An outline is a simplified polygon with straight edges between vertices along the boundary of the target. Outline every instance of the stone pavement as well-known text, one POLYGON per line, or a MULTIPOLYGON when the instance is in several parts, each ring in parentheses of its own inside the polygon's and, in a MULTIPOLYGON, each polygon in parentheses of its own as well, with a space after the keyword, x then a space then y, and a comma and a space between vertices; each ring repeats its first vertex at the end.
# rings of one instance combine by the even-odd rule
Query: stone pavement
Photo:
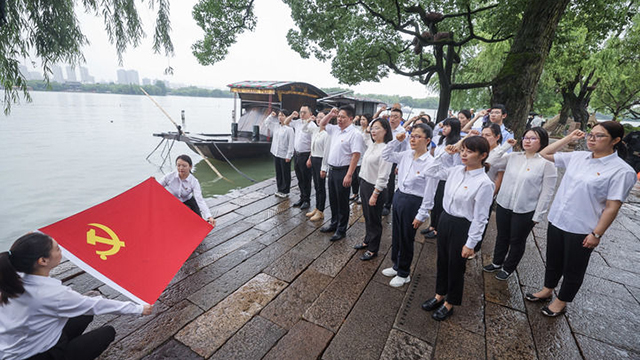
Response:
MULTIPOLYGON (((546 223, 536 226, 516 275, 504 283, 481 271, 482 265, 490 262, 495 236, 495 222, 493 218, 480 256, 468 262, 463 303, 448 320, 438 324, 419 306, 434 293, 436 244, 417 235, 411 283, 399 289, 390 287, 380 270, 390 265, 391 217, 386 217, 380 256, 369 262, 362 262, 352 246, 364 237, 364 225, 358 205, 354 204, 347 239, 332 243, 317 229, 323 224, 307 222, 303 212, 289 205, 298 198, 294 192, 289 200, 274 198, 275 183, 273 179, 207 201, 218 223, 184 265, 157 302, 153 315, 145 317, 98 315, 91 327, 111 323, 117 330, 116 340, 100 359, 479 359, 640 359, 640 238, 640 189, 637 184, 632 196, 592 256, 584 285, 565 315, 550 320, 540 313, 541 305, 525 302, 523 293, 538 289, 543 284, 546 223)), ((56 269, 55 275, 80 292, 97 289, 107 297, 121 299, 125 297, 66 262, 56 269)))

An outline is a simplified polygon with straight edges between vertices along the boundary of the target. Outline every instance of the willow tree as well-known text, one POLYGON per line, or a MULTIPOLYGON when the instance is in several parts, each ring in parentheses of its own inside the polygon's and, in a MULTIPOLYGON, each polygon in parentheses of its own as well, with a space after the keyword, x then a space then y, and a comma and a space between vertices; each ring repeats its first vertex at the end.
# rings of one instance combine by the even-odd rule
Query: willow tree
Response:
MULTIPOLYGON (((88 42, 81 28, 76 15, 76 6, 93 15, 103 18, 106 32, 111 43, 115 45, 116 54, 121 64, 124 51, 130 46, 137 46, 145 34, 134 0, 71 0, 49 1, 27 0, 0 0, 0 86, 4 87, 3 109, 8 115, 12 103, 19 101, 20 92, 30 102, 25 75, 19 72, 20 61, 24 60, 41 64, 45 79, 48 83, 52 71, 51 67, 57 63, 81 64, 85 61, 81 50, 88 42)), ((156 10, 156 21, 153 37, 153 51, 171 56, 174 50, 169 34, 171 29, 169 18, 169 0, 149 0, 149 6, 156 10)))

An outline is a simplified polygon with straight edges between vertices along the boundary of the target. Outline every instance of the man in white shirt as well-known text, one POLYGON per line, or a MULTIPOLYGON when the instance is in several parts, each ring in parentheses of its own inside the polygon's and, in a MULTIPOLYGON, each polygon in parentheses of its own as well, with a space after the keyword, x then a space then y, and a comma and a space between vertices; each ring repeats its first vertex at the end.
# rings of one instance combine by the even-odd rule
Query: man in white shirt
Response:
POLYGON ((272 141, 270 151, 274 157, 276 173, 277 191, 274 196, 285 198, 289 196, 291 181, 291 159, 294 153, 294 130, 290 127, 284 124, 285 118, 290 115, 288 110, 281 110, 276 118, 276 112, 272 112, 265 122, 266 127, 271 131, 272 137, 272 141))
MULTIPOLYGON (((395 190, 396 172, 397 164, 394 163, 392 166, 389 178, 387 185, 387 197, 382 211, 382 215, 385 216, 389 215, 391 207, 393 202, 393 198, 395 190)), ((389 118, 389 123, 391 127, 393 139, 400 133, 405 133, 406 131, 403 126, 399 126, 403 118, 403 112, 398 108, 393 108, 390 113, 389 118)), ((397 152, 401 152, 407 149, 407 144, 405 140, 397 152)))
POLYGON ((483 121, 478 122, 479 119, 484 118, 485 115, 489 114, 489 121, 496 124, 500 126, 502 135, 502 142, 503 144, 507 142, 507 140, 514 138, 513 134, 504 124, 504 120, 507 116, 507 111, 504 105, 500 104, 495 104, 489 111, 485 110, 480 111, 476 117, 468 123, 461 131, 467 133, 473 129, 478 130, 480 133, 485 125, 481 122, 483 121))
POLYGON ((319 230, 323 232, 335 232, 330 241, 336 241, 345 237, 349 218, 349 196, 352 177, 361 155, 364 151, 364 142, 361 133, 352 124, 355 112, 352 106, 342 106, 339 111, 335 108, 321 121, 321 126, 326 126, 326 130, 331 139, 327 162, 329 166, 329 197, 332 216, 331 222, 319 230), (328 122, 337 115, 337 125, 332 125, 328 122))
MULTIPOLYGON (((311 146, 311 132, 305 132, 301 129, 308 123, 310 127, 317 127, 315 123, 310 123, 312 114, 310 106, 304 105, 300 109, 300 119, 292 120, 292 118, 287 118, 285 125, 289 125, 295 130, 294 149, 294 168, 300 190, 300 199, 292 206, 299 207, 304 210, 310 208, 310 199, 312 175, 312 170, 305 165, 310 156, 311 146)), ((298 113, 294 112, 294 117, 298 113)))

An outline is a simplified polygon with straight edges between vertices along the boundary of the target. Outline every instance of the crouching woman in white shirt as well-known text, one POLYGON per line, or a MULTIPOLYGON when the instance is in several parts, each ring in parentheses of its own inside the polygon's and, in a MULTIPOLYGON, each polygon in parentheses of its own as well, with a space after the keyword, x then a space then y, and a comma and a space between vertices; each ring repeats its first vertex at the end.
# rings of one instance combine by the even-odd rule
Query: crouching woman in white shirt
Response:
POLYGON ((546 269, 543 289, 533 294, 526 293, 526 299, 530 301, 539 301, 551 299, 553 291, 562 277, 563 279, 557 298, 550 304, 542 308, 542 313, 553 318, 565 312, 567 302, 572 302, 583 281, 591 253, 616 217, 620 207, 629 194, 636 181, 636 173, 623 159, 626 155, 626 147, 621 141, 624 134, 624 128, 620 123, 613 121, 606 121, 595 126, 586 137, 589 151, 557 152, 566 144, 585 137, 585 133, 578 130, 542 150, 540 155, 566 170, 548 215, 549 224, 547 234, 546 269))
POLYGON ((149 315, 152 311, 152 305, 143 305, 95 297, 84 296, 61 284, 61 281, 49 277, 50 271, 59 264, 62 256, 57 242, 47 235, 40 233, 29 233, 16 240, 9 251, 0 253, 0 358, 4 360, 25 359, 96 359, 115 338, 115 329, 109 325, 82 334, 96 314, 135 314, 149 315))
POLYGON ((215 220, 212 216, 208 207, 203 198, 199 182, 191 173, 192 165, 192 161, 190 157, 186 155, 181 155, 176 158, 176 166, 177 170, 166 175, 158 182, 163 186, 173 195, 181 201, 198 215, 203 217, 208 222, 215 227, 215 220))
POLYGON ((484 229, 488 221, 489 208, 493 200, 494 184, 486 174, 485 162, 490 150, 488 141, 481 136, 472 136, 464 139, 459 149, 462 165, 447 168, 442 166, 444 157, 451 156, 452 152, 458 150, 457 145, 451 145, 447 147, 447 152, 436 158, 432 167, 427 170, 427 176, 438 178, 445 174, 446 180, 443 199, 443 208, 437 229, 437 271, 435 296, 422 304, 422 308, 427 311, 437 310, 431 315, 435 320, 442 321, 453 313, 453 306, 461 305, 462 299, 467 258, 473 255, 475 245, 481 240, 484 229))
MULTIPOLYGON (((548 145, 549 139, 546 130, 540 127, 534 127, 524 134, 521 144, 524 151, 505 154, 501 156, 506 162, 506 168, 503 178, 502 185, 497 196, 496 219, 497 233, 492 263, 482 268, 486 272, 499 272, 495 277, 499 280, 507 280, 515 270, 524 254, 526 245, 526 240, 534 225, 544 220, 554 192, 557 178, 557 171, 552 163, 540 156, 538 152, 542 150, 548 145)), ((507 143, 500 148, 504 151, 517 143, 515 139, 509 139, 507 143)))

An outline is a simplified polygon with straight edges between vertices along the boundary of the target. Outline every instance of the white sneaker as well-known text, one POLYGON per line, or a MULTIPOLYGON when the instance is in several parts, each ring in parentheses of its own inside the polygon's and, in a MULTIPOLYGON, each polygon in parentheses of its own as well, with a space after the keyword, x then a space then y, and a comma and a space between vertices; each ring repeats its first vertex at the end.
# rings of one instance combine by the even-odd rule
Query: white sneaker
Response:
POLYGON ((400 287, 404 285, 405 284, 410 282, 410 276, 407 276, 406 278, 398 276, 396 276, 389 282, 390 286, 395 287, 400 287))
POLYGON ((389 277, 393 277, 397 275, 397 271, 392 268, 394 267, 389 267, 391 268, 386 268, 382 270, 382 274, 385 276, 389 277))

